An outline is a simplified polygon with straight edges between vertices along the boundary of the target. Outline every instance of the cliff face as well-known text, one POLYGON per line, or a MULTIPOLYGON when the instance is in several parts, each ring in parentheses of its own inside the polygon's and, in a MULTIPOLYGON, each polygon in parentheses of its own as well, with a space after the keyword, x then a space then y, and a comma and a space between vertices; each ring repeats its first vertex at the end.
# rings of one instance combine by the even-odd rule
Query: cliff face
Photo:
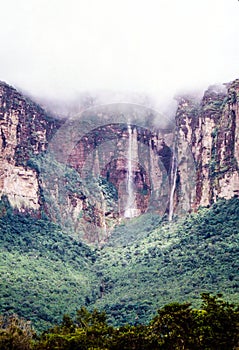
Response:
MULTIPOLYGON (((123 218, 131 218, 151 210, 163 215, 167 209, 169 190, 169 177, 171 157, 171 147, 173 136, 171 127, 167 127, 156 130, 150 123, 153 117, 145 108, 132 106, 115 105, 93 108, 74 120, 67 121, 62 128, 58 130, 50 146, 51 152, 59 163, 67 165, 78 178, 77 189, 81 191, 75 198, 77 203, 82 199, 80 215, 74 222, 74 228, 88 241, 104 241, 110 232, 111 228, 123 218), (145 117, 149 119, 145 126, 145 117), (124 109, 124 115, 119 114, 124 109)), ((62 175, 63 182, 68 181, 69 176, 62 175)), ((56 193, 60 191, 55 189, 56 193)))
POLYGON ((77 119, 69 121, 55 119, 46 115, 43 109, 4 83, 0 83, 0 197, 6 195, 14 209, 23 212, 30 212, 39 216, 45 214, 68 230, 89 242, 102 242, 107 239, 111 228, 122 218, 130 218, 152 210, 161 215, 168 212, 171 219, 174 214, 180 215, 195 210, 200 206, 208 206, 220 197, 229 198, 239 194, 239 177, 238 173, 239 155, 239 79, 227 85, 227 92, 214 87, 208 89, 200 102, 188 96, 180 97, 174 126, 162 125, 157 127, 152 122, 155 115, 148 109, 119 105, 106 109, 94 109, 77 119))
POLYGON ((168 131, 151 131, 136 125, 131 125, 130 128, 125 124, 109 124, 98 129, 96 134, 84 136, 82 140, 76 144, 69 156, 69 163, 80 175, 83 180, 90 174, 96 177, 100 176, 113 185, 117 192, 117 217, 132 217, 137 216, 147 211, 150 206, 154 206, 155 211, 164 215, 165 207, 165 203, 167 204, 169 188, 168 175, 170 171, 171 151, 170 145, 172 140, 172 134, 168 131), (129 203, 129 181, 131 181, 132 193, 131 203, 129 203), (127 215, 127 210, 131 210, 131 214, 127 215), (167 138, 168 146, 165 139, 167 138))
POLYGON ((218 91, 218 88, 214 87, 209 88, 205 93, 203 99, 199 102, 186 97, 180 99, 176 117, 176 135, 178 164, 177 179, 177 184, 174 195, 174 201, 175 211, 179 213, 187 212, 191 210, 195 210, 200 206, 207 206, 211 204, 221 197, 229 199, 235 195, 239 195, 239 175, 238 171, 239 159, 238 139, 239 135, 239 80, 237 80, 228 85, 228 92, 218 91))
POLYGON ((161 132, 134 125, 129 133, 127 124, 128 116, 122 123, 118 123, 119 117, 119 111, 114 112, 113 120, 109 111, 103 112, 103 117, 93 111, 90 116, 86 116, 87 124, 92 117, 91 127, 84 130, 84 120, 70 128, 65 120, 58 120, 47 115, 42 108, 6 84, 1 82, 0 87, 0 197, 7 196, 10 203, 15 210, 39 216, 46 215, 69 231, 89 242, 103 242, 107 237, 111 228, 123 217, 130 217, 137 216, 147 211, 150 206, 163 215, 167 202, 168 188, 167 175, 169 171, 171 154, 170 147, 166 145, 165 136, 169 141, 173 138, 169 131, 161 132), (129 175, 131 178, 131 188, 132 196, 129 201, 129 175), (129 174, 129 165, 131 169, 129 174))
POLYGON ((14 89, 1 82, 0 87, 0 183, 0 196, 7 195, 12 206, 22 212, 27 211, 38 213, 40 209, 39 185, 37 172, 26 164, 32 155, 37 154, 46 150, 48 142, 56 125, 56 121, 47 117, 43 110, 38 106, 23 96, 14 89))

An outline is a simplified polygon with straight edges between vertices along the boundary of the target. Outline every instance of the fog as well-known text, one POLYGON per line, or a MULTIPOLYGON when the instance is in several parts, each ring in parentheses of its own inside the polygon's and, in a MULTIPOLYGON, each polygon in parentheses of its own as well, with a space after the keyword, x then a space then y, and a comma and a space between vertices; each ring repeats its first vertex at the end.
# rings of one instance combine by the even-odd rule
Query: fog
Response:
POLYGON ((202 0, 198 1, 186 0, 65 0, 0 0, 1 18, 0 41, 1 45, 0 58, 0 79, 44 101, 53 101, 53 105, 57 106, 57 101, 63 101, 67 105, 74 101, 83 93, 103 96, 107 102, 124 102, 129 95, 134 96, 133 100, 138 103, 140 99, 151 99, 164 108, 172 97, 180 91, 194 89, 202 90, 211 84, 224 83, 239 77, 238 67, 239 57, 239 0, 202 0))

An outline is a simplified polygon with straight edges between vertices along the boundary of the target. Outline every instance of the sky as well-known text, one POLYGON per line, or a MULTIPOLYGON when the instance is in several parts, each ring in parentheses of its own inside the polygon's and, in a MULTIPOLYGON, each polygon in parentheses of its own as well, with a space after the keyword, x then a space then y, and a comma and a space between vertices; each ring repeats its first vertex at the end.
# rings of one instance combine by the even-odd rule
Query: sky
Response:
POLYGON ((1 45, 0 56, 0 79, 35 96, 50 99, 69 100, 86 91, 120 91, 126 93, 143 93, 153 96, 156 100, 161 101, 183 90, 202 89, 211 84, 228 82, 239 77, 239 0, 83 0, 0 0, 0 41, 1 45))

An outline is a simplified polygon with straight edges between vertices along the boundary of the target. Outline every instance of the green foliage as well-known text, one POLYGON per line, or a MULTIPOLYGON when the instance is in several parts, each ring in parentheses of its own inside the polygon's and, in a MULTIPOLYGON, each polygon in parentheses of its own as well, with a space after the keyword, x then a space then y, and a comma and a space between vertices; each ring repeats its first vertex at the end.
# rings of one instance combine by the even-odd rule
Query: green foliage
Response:
MULTIPOLYGON (((117 205, 118 194, 114 185, 110 183, 100 176, 89 176, 83 179, 75 169, 67 165, 56 160, 53 154, 48 152, 33 156, 26 164, 38 172, 39 181, 45 185, 41 190, 41 201, 44 205, 45 210, 50 218, 54 218, 64 231, 71 233, 76 233, 82 239, 84 233, 86 221, 94 223, 95 217, 94 210, 97 203, 101 203, 103 196, 106 206, 105 210, 112 213, 116 211, 117 205), (74 197, 77 202, 84 201, 82 210, 76 218, 69 208, 69 200, 74 197)), ((107 219, 105 224, 108 224, 107 219)), ((94 240, 96 241, 96 236, 94 240)))
POLYGON ((136 243, 148 237, 149 233, 161 225, 164 219, 155 213, 147 213, 135 218, 128 220, 122 221, 120 225, 115 227, 111 235, 110 239, 105 248, 107 251, 108 246, 113 247, 122 247, 136 243))
POLYGON ((202 296, 203 301, 202 306, 203 313, 201 313, 199 321, 201 340, 200 338, 201 348, 206 349, 224 350, 225 349, 233 349, 234 346, 238 344, 239 338, 239 311, 234 305, 224 301, 221 297, 223 295, 212 296, 208 293, 203 293, 202 296))
POLYGON ((219 112, 221 108, 222 110, 222 105, 224 104, 224 100, 222 98, 218 100, 214 100, 212 99, 211 101, 207 101, 207 103, 203 108, 204 113, 206 111, 219 112))
POLYGON ((125 325, 119 328, 115 328, 109 325, 106 320, 105 313, 95 310, 91 312, 83 307, 77 311, 75 320, 67 315, 63 315, 63 320, 60 325, 55 326, 42 334, 38 339, 34 339, 34 334, 28 322, 20 321, 16 317, 7 319, 5 326, 2 322, 0 333, 0 340, 1 348, 6 350, 10 349, 39 350, 49 350, 53 349, 64 350, 72 350, 76 349, 87 350, 95 349, 102 350, 126 350, 130 349, 141 350, 163 349, 166 350, 233 350, 239 343, 239 313, 238 308, 222 299, 221 296, 215 296, 205 293, 202 296, 203 301, 201 309, 193 309, 189 303, 175 303, 169 304, 159 309, 157 314, 148 325, 139 325, 135 326, 125 325))
POLYGON ((13 315, 9 317, 0 317, 0 347, 2 350, 6 349, 17 350, 30 350, 33 344, 32 340, 35 336, 35 333, 31 327, 31 323, 30 322, 18 317, 17 315, 13 315))
POLYGON ((83 306, 81 309, 77 311, 76 320, 74 321, 68 315, 64 315, 62 324, 51 329, 47 332, 44 332, 40 339, 39 343, 35 344, 36 349, 52 349, 57 347, 57 349, 78 349, 79 347, 83 350, 92 349, 107 349, 108 338, 110 337, 113 328, 107 325, 105 313, 103 311, 102 313, 97 310, 90 312, 83 306))
POLYGON ((2 295, 1 312, 10 313, 17 313, 21 316, 30 318, 35 326, 40 329, 60 320, 64 312, 73 314, 80 305, 84 305, 86 301, 95 298, 94 291, 94 287, 97 283, 95 276, 91 269, 95 257, 93 251, 85 245, 62 232, 58 226, 46 220, 37 220, 33 218, 20 215, 8 214, 0 218, 1 260, 1 289, 2 295))
POLYGON ((148 232, 139 232, 137 222, 143 227, 143 223, 140 218, 127 225, 118 226, 108 245, 100 251, 95 268, 101 281, 102 289, 101 298, 94 302, 94 306, 107 312, 110 320, 114 325, 127 323, 134 324, 138 321, 147 322, 156 308, 174 300, 181 302, 191 299, 194 306, 199 306, 198 294, 208 291, 215 293, 223 292, 232 302, 239 300, 239 199, 234 198, 229 201, 222 200, 215 204, 209 209, 203 208, 197 213, 192 214, 171 224, 164 222, 158 227, 148 232))
POLYGON ((221 295, 213 296, 208 293, 203 293, 201 297, 203 301, 201 309, 197 310, 193 309, 190 304, 185 303, 183 304, 175 303, 167 305, 158 311, 158 315, 152 320, 151 325, 152 329, 158 335, 159 341, 163 349, 199 349, 218 350, 233 349, 238 344, 239 338, 239 317, 238 308, 231 304, 221 299, 221 295))
POLYGON ((106 316, 105 312, 99 312, 95 309, 91 314, 85 307, 80 307, 82 308, 77 311, 77 316, 76 321, 79 327, 84 328, 93 327, 99 324, 103 327, 106 323, 106 316))
MULTIPOLYGON (((127 220, 115 229, 108 244, 96 250, 85 245, 65 233, 56 225, 47 220, 38 220, 28 216, 14 214, 6 198, 0 204, 0 236, 2 249, 1 258, 1 289, 2 293, 1 312, 5 314, 16 313, 21 317, 29 318, 38 330, 44 329, 60 321, 66 312, 71 318, 82 305, 92 309, 104 310, 111 325, 119 326, 127 324, 137 327, 143 323, 147 323, 154 315, 156 309, 175 300, 179 303, 191 300, 193 307, 199 307, 200 303, 198 295, 208 291, 215 294, 222 291, 230 302, 239 302, 239 278, 238 274, 239 262, 239 199, 221 200, 209 209, 201 208, 198 212, 170 224, 155 215, 149 214, 133 220, 127 220)), ((70 320, 65 318, 66 324, 70 320)))
POLYGON ((184 304, 174 303, 171 304, 167 305, 158 311, 158 315, 152 320, 151 325, 152 331, 157 334, 158 342, 163 345, 163 349, 178 349, 183 348, 187 349, 192 348, 197 349, 195 336, 197 335, 195 331, 196 324, 190 304, 186 303, 184 304))

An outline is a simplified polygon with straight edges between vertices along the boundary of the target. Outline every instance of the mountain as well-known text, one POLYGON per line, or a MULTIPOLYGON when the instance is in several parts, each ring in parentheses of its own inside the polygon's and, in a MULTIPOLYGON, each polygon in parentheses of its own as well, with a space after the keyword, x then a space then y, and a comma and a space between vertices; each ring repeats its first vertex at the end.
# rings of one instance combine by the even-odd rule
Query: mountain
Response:
POLYGON ((0 170, 0 196, 6 195, 10 203, 17 212, 29 213, 39 218, 46 216, 71 234, 88 243, 103 244, 111 234, 112 228, 126 218, 131 218, 149 212, 161 215, 168 214, 170 221, 173 216, 182 215, 196 210, 201 206, 207 206, 222 198, 229 199, 239 194, 239 143, 238 139, 239 117, 238 103, 239 87, 239 79, 226 85, 228 90, 213 86, 208 89, 200 101, 189 96, 178 97, 178 107, 174 122, 153 109, 136 104, 116 103, 88 108, 68 119, 61 119, 47 114, 41 107, 6 84, 0 83, 0 145, 1 149, 0 170))
POLYGON ((239 301, 238 287, 239 193, 239 79, 223 87, 211 86, 201 99, 190 96, 179 96, 175 121, 148 107, 127 103, 115 103, 87 108, 68 118, 60 118, 47 112, 40 106, 5 83, 0 83, 0 218, 2 277, 2 297, 1 312, 6 313, 15 312, 24 317, 30 318, 39 330, 60 321, 64 313, 74 314, 76 309, 83 305, 93 308, 105 309, 113 324, 148 322, 157 308, 171 301, 192 301, 196 306, 201 292, 223 292, 232 301, 239 301))

